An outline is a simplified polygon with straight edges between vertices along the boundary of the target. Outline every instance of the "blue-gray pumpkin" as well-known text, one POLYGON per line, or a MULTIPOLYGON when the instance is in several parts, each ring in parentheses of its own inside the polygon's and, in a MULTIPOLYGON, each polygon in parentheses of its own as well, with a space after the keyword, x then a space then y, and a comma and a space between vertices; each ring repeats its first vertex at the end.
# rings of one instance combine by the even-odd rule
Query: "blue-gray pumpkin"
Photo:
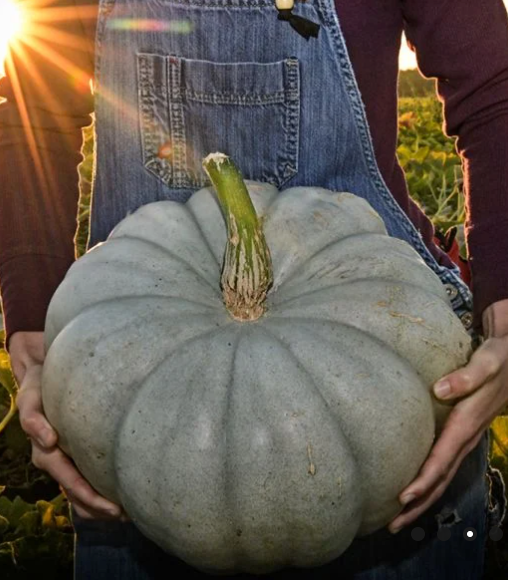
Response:
POLYGON ((122 505, 140 530, 163 548, 200 569, 216 573, 252 572, 263 573, 290 566, 314 567, 338 557, 358 537, 386 525, 401 509, 396 496, 415 476, 430 451, 438 424, 445 415, 429 394, 434 381, 468 361, 471 339, 453 312, 443 284, 409 245, 387 235, 381 218, 360 197, 313 187, 298 187, 279 192, 272 185, 250 182, 246 185, 259 219, 254 215, 240 178, 232 188, 220 171, 233 167, 228 159, 215 154, 204 162, 221 198, 209 187, 196 192, 186 204, 166 201, 145 205, 121 222, 106 241, 92 249, 72 266, 50 303, 46 328, 47 355, 43 375, 43 401, 46 414, 59 433, 60 444, 99 493, 122 505))

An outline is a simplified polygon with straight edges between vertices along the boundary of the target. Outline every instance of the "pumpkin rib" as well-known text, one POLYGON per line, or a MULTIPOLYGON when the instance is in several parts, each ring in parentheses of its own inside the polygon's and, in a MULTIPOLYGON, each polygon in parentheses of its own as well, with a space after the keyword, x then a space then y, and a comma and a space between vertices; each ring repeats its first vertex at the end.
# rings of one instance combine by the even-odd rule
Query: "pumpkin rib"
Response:
POLYGON ((272 205, 264 223, 265 234, 272 252, 274 266, 278 271, 276 282, 276 287, 297 268, 299 268, 324 247, 340 239, 355 236, 361 231, 367 235, 375 233, 387 236, 386 229, 382 221, 364 200, 352 194, 344 193, 333 194, 329 191, 319 188, 307 188, 299 187, 283 191, 272 205))
MULTIPOLYGON (((362 337, 367 334, 369 342, 376 346, 376 351, 381 352, 388 356, 392 356, 397 357, 397 365, 400 365, 399 369, 405 373, 405 378, 418 376, 415 370, 407 359, 401 356, 392 346, 375 336, 367 333, 361 329, 354 327, 350 327, 347 331, 356 333, 357 337, 362 337)), ((294 331, 293 319, 290 324, 287 320, 286 325, 290 331, 287 336, 287 341, 282 340, 288 351, 292 353, 299 360, 306 373, 313 381, 322 398, 328 403, 328 407, 332 415, 336 416, 340 425, 344 420, 344 415, 341 413, 336 413, 327 398, 323 393, 320 387, 316 386, 321 382, 321 379, 325 380, 326 376, 317 376, 309 370, 309 361, 302 360, 295 351, 295 347, 292 342, 294 331)), ((355 458, 359 455, 362 459, 357 465, 359 472, 363 474, 360 482, 366 482, 370 485, 373 484, 365 471, 371 469, 372 465, 366 461, 366 457, 365 448, 361 448, 353 444, 351 448, 352 453, 355 458)), ((363 528, 372 517, 373 513, 379 513, 379 507, 373 508, 373 502, 372 493, 368 492, 373 488, 365 488, 363 492, 364 497, 361 528, 363 528)), ((302 324, 302 335, 313 337, 313 341, 309 339, 309 343, 318 344, 317 340, 326 346, 326 338, 315 330, 315 320, 308 320, 306 324, 302 324)), ((361 356, 357 356, 355 352, 348 351, 346 356, 343 350, 341 350, 342 358, 346 360, 354 360, 361 363, 361 356)), ((340 395, 344 392, 338 388, 335 392, 337 399, 347 406, 349 403, 340 395)), ((356 441, 352 428, 351 432, 347 431, 343 431, 346 440, 356 441)), ((420 377, 421 395, 428 392, 425 387, 422 377, 420 377)), ((347 350, 348 346, 348 341, 339 339, 338 342, 341 342, 341 348, 347 350)), ((416 398, 413 390, 405 393, 410 398, 414 397, 417 403, 420 399, 416 398)), ((400 482, 400 489, 407 485, 412 477, 400 482)), ((386 370, 381 373, 382 380, 386 380, 386 370)), ((428 412, 432 414, 430 399, 428 412)), ((368 369, 375 369, 374 365, 370 364, 368 369)), ((326 325, 333 326, 333 323, 327 321, 326 325)), ((363 402, 360 398, 358 402, 361 407, 363 402)), ((420 463, 416 465, 414 475, 416 475, 417 468, 420 463)), ((335 347, 337 339, 336 338, 333 343, 335 347)), ((303 354, 307 354, 304 347, 303 354)), ((367 369, 362 368, 362 373, 367 369)), ((428 440, 429 449, 431 444, 428 440)), ((391 443, 389 449, 393 448, 391 443)), ((318 367, 314 368, 319 372, 318 367)), ((358 425, 358 420, 354 425, 358 425)), ((401 467, 399 463, 399 472, 401 467)))
POLYGON ((316 252, 308 256, 303 260, 298 263, 295 268, 290 274, 285 276, 278 284, 274 283, 271 290, 268 295, 277 291, 278 292, 282 289, 284 285, 292 280, 308 263, 311 260, 322 252, 337 244, 339 244, 341 240, 337 240, 335 239, 323 246, 316 252))
MULTIPOLYGON (((107 241, 128 236, 143 240, 150 241, 150 238, 144 237, 137 237, 137 231, 134 236, 131 235, 133 226, 136 226, 135 230, 153 232, 153 230, 167 231, 168 227, 167 220, 170 224, 178 224, 180 218, 188 219, 188 223, 184 229, 188 234, 191 226, 195 226, 191 231, 199 233, 201 226, 194 218, 188 209, 188 203, 184 204, 169 200, 163 200, 139 207, 132 215, 130 219, 129 227, 126 227, 125 220, 119 223, 113 231, 107 241), (172 211, 168 211, 170 207, 172 211)), ((205 242, 204 247, 211 251, 209 256, 215 262, 215 254, 205 238, 205 242)), ((177 234, 170 242, 174 239, 179 239, 177 234)), ((217 263, 217 268, 221 265, 217 263)), ((180 234, 181 232, 173 232, 180 234)))
MULTIPOLYGON (((291 348, 289 343, 284 340, 279 336, 278 336, 272 331, 267 328, 267 324, 263 325, 263 330, 268 334, 272 336, 272 338, 284 346, 291 357, 296 363, 297 368, 303 372, 310 380, 313 386, 328 409, 332 412, 328 402, 323 396, 314 379, 303 365, 299 359, 295 355, 291 348)), ((344 434, 340 428, 340 430, 343 436, 344 434)), ((295 319, 291 319, 292 321, 295 319)))
POLYGON ((203 280, 209 288, 213 290, 214 294, 221 295, 216 286, 204 276, 202 272, 191 266, 191 264, 180 256, 161 244, 158 244, 150 240, 147 240, 143 238, 137 238, 133 236, 121 234, 117 237, 113 237, 112 240, 128 239, 133 241, 138 244, 143 243, 159 249, 172 258, 188 267, 190 271, 196 274, 196 276, 203 280))
MULTIPOLYGON (((165 389, 161 389, 157 383, 160 378, 157 374, 164 374, 164 365, 174 366, 177 374, 180 369, 179 365, 185 364, 184 359, 175 350, 170 357, 166 357, 161 365, 148 376, 143 385, 136 393, 128 411, 123 417, 117 433, 117 439, 118 451, 114 458, 116 470, 122 469, 125 462, 127 469, 133 472, 132 459, 132 452, 143 453, 146 448, 143 442, 135 441, 134 448, 128 449, 129 437, 132 425, 145 434, 159 428, 160 423, 152 422, 150 405, 155 405, 159 412, 164 412, 164 407, 159 399, 164 398, 165 389), (148 414, 149 420, 145 421, 143 413, 148 414)), ((147 515, 150 506, 143 491, 144 481, 141 485, 129 484, 132 473, 124 473, 124 481, 120 482, 119 487, 126 499, 126 505, 132 508, 136 523, 147 515)), ((221 374, 228 379, 228 385, 233 381, 230 362, 235 355, 236 349, 231 348, 234 339, 238 334, 238 325, 231 321, 230 329, 223 328, 218 332, 228 338, 222 342, 222 354, 226 353, 227 361, 221 360, 221 374), (224 346, 230 342, 231 346, 224 346)), ((191 397, 179 400, 182 406, 177 409, 172 408, 172 413, 177 419, 177 423, 171 423, 171 428, 181 436, 174 443, 177 449, 182 440, 182 433, 187 425, 193 425, 194 417, 189 421, 188 407, 194 410, 191 397), (183 430, 180 425, 184 426, 183 430)), ((191 373, 184 377, 185 381, 178 383, 182 391, 190 391, 195 377, 201 379, 197 397, 205 389, 213 395, 215 391, 209 391, 203 367, 205 361, 201 360, 195 369, 191 369, 191 373)), ((162 488, 155 497, 159 501, 164 501, 165 518, 169 518, 167 510, 171 511, 171 503, 173 495, 170 490, 162 488)), ((170 525, 164 534, 166 543, 180 539, 181 530, 170 525)), ((221 485, 221 492, 215 498, 221 502, 221 508, 226 504, 229 482, 226 484, 223 471, 223 478, 221 485)), ((156 454, 161 464, 172 464, 167 455, 174 451, 173 447, 165 445, 161 442, 161 446, 168 452, 161 455, 156 454)), ((230 396, 225 396, 225 406, 221 402, 220 417, 227 417, 229 412, 230 396)), ((230 537, 224 539, 226 546, 230 546, 238 541, 234 534, 234 530, 230 529, 230 537)), ((175 467, 180 473, 187 474, 186 465, 194 464, 182 462, 175 467)), ((148 536, 156 531, 153 527, 145 531, 148 536)), ((195 342, 205 339, 205 334, 195 338, 195 342)), ((199 353, 203 352, 199 343, 195 346, 199 353)), ((227 461, 221 461, 221 465, 227 470, 227 461)), ((206 523, 213 527, 216 523, 212 520, 206 523)), ((182 489, 177 487, 175 493, 181 493, 182 489)), ((195 505, 191 505, 189 509, 195 510, 195 505)), ((221 445, 220 449, 224 451, 225 447, 221 445)), ((224 393, 228 393, 224 385, 224 393)), ((192 492, 192 489, 184 492, 192 492)), ((153 492, 150 498, 154 497, 153 492)))
POLYGON ((210 254, 215 262, 216 257, 212 246, 203 229, 202 224, 198 217, 195 213, 193 206, 188 202, 185 206, 188 213, 197 227, 197 229, 204 243, 208 249, 210 254))
MULTIPOLYGON (((50 347, 58 333, 62 332, 69 323, 82 314, 91 311, 99 306, 111 304, 117 304, 119 299, 118 298, 109 298, 88 304, 78 310, 73 311, 64 318, 71 318, 58 324, 59 329, 56 334, 48 324, 46 331, 47 336, 45 344, 46 350, 50 347)), ((128 302, 132 301, 137 302, 144 299, 160 301, 166 304, 171 301, 186 303, 195 307, 198 306, 205 308, 211 313, 217 311, 217 305, 203 303, 190 299, 179 296, 156 295, 150 294, 139 294, 141 295, 122 296, 120 300, 128 302)), ((51 312, 52 322, 56 316, 61 316, 58 312, 54 313, 54 307, 52 307, 51 312)), ((195 312, 196 315, 209 314, 206 312, 195 312)))
MULTIPOLYGON (((287 292, 287 283, 292 286, 307 283, 314 279, 322 280, 337 272, 342 275, 331 278, 339 284, 346 278, 345 274, 356 276, 360 275, 367 263, 370 269, 376 271, 376 277, 386 278, 382 271, 388 269, 389 278, 402 275, 400 282, 410 281, 419 258, 411 249, 397 243, 394 248, 394 243, 401 241, 379 234, 365 234, 365 236, 348 236, 347 238, 330 243, 307 259, 307 267, 312 272, 311 276, 302 273, 301 267, 296 270, 277 287, 287 292), (390 253, 390 261, 385 260, 385 255, 390 253), (372 246, 376 246, 376 252, 372 252, 372 246), (345 269, 344 273, 340 269, 345 269)), ((418 269, 418 282, 414 282, 418 286, 431 284, 441 289, 442 285, 440 281, 435 279, 432 272, 421 263, 418 269)))
MULTIPOLYGON (((443 345, 434 345, 438 349, 433 358, 435 370, 429 375, 427 369, 429 362, 429 356, 420 360, 412 351, 407 349, 409 343, 401 343, 397 337, 390 338, 371 333, 369 329, 360 326, 327 318, 297 316, 291 315, 286 317, 282 316, 272 316, 269 320, 285 321, 286 324, 299 321, 306 323, 315 323, 320 320, 329 325, 343 327, 345 331, 349 329, 362 332, 370 340, 385 342, 395 354, 408 362, 414 369, 418 375, 430 385, 442 376, 466 362, 464 354, 464 345, 454 346, 447 342, 445 337, 439 337, 443 345), (445 350, 447 356, 443 356, 445 350), (446 360, 450 363, 445 364, 446 360)), ((440 412, 438 419, 440 426, 450 408, 446 406, 440 412)), ((427 340, 422 347, 423 351, 428 350, 430 345, 427 340)), ((461 330, 461 322, 456 318, 456 328, 461 330)))
MULTIPOLYGON (((281 341, 266 329, 266 324, 253 326, 249 325, 245 332, 240 331, 235 354, 235 363, 237 359, 238 349, 240 351, 241 343, 248 340, 253 331, 262 335, 266 333, 276 342, 280 343, 281 341)), ((291 530, 291 523, 288 519, 287 510, 281 509, 278 513, 278 520, 277 524, 279 529, 279 534, 282 534, 282 530, 286 531, 291 530)), ((297 555, 290 551, 285 557, 285 561, 279 563, 280 567, 291 565, 297 555)), ((268 412, 271 407, 268 400, 260 399, 264 407, 268 412)), ((235 377, 235 366, 234 364, 233 371, 230 375, 233 383, 239 382, 237 377, 235 377)), ((234 512, 234 517, 233 521, 239 522, 241 525, 242 520, 241 515, 234 512)), ((269 456, 277 455, 277 451, 270 451, 266 450, 269 456)), ((233 401, 233 395, 231 392, 229 401, 233 401)), ((248 553, 244 555, 244 561, 247 561, 248 553)), ((237 375, 243 376, 240 368, 237 375)), ((228 421, 228 425, 232 425, 233 421, 228 421)), ((304 370, 297 365, 299 371, 304 370)), ((241 498, 242 493, 240 489, 239 494, 241 498)), ((272 431, 276 428, 271 427, 272 431)), ((247 351, 251 350, 247 347, 247 351)), ((278 430, 276 435, 279 435, 278 430)))
MULTIPOLYGON (((112 237, 108 242, 108 248, 118 251, 118 248, 122 249, 125 241, 133 243, 137 250, 142 245, 157 248, 157 254, 156 258, 160 264, 168 260, 168 255, 173 260, 187 267, 187 269, 201 279, 206 279, 206 275, 213 276, 212 272, 206 273, 201 272, 196 268, 191 267, 188 261, 174 254, 166 249, 160 244, 156 244, 143 238, 138 239, 133 236, 123 235, 119 237, 112 237)), ((107 253, 101 252, 99 247, 93 251, 93 259, 89 265, 84 259, 82 267, 107 265, 113 267, 118 266, 135 267, 137 271, 149 274, 168 276, 166 272, 156 271, 151 269, 148 263, 139 261, 139 256, 130 254, 127 260, 125 255, 110 255, 110 249, 107 253)), ((172 281, 170 277, 165 277, 164 281, 168 282, 172 281)), ((150 255, 150 249, 145 253, 150 255)), ((172 263, 169 263, 166 268, 170 267, 172 263)), ((151 253, 155 254, 152 248, 151 253)))
MULTIPOLYGON (((298 321, 307 322, 318 321, 322 321, 328 324, 343 326, 348 329, 355 329, 360 331, 364 333, 369 337, 375 337, 375 335, 371 334, 369 330, 353 324, 347 322, 335 320, 330 318, 325 318, 317 317, 313 318, 310 316, 295 316, 291 314, 288 316, 275 316, 271 315, 269 320, 278 320, 288 322, 298 321)), ((451 354, 455 351, 450 350, 447 354, 451 354)), ((376 340, 382 340, 380 339, 376 337, 376 340)), ((398 352, 395 349, 394 352, 398 352)))
MULTIPOLYGON (((154 294, 142 293, 144 294, 134 294, 127 296, 121 296, 122 301, 127 301, 143 299, 152 299, 164 301, 180 301, 212 310, 217 310, 217 304, 208 304, 178 295, 154 294)), ((102 299, 96 302, 87 305, 81 310, 77 312, 78 316, 83 311, 94 308, 100 304, 114 303, 118 301, 119 297, 115 298, 110 298, 102 299)))
MULTIPOLYGON (((201 332, 173 346, 170 350, 166 350, 160 354, 160 358, 142 378, 141 383, 138 378, 127 382, 124 389, 131 394, 125 402, 125 407, 129 408, 132 403, 139 398, 143 398, 143 392, 150 377, 158 373, 167 361, 179 351, 185 350, 189 344, 203 339, 218 332, 222 332, 226 331, 227 327, 234 327, 234 321, 230 321, 226 319, 227 323, 217 328, 215 324, 205 332, 201 332)), ((121 416, 114 430, 116 436, 111 443, 111 449, 116 449, 118 445, 118 440, 125 418, 121 416)), ((69 442, 70 455, 73 457, 83 457, 82 453, 75 453, 76 447, 81 448, 83 442, 79 436, 77 440, 73 443, 69 442)), ((113 333, 105 335, 102 339, 97 342, 97 347, 105 339, 109 339, 116 335, 120 335, 125 331, 125 327, 117 328, 113 333)), ((83 473, 97 489, 101 492, 100 485, 97 485, 97 479, 93 474, 89 474, 88 469, 84 469, 83 473)), ((115 483, 114 489, 120 489, 116 464, 111 473, 112 478, 115 483)), ((72 369, 70 376, 80 373, 81 365, 72 369)), ((61 400, 61 404, 65 406, 65 397, 61 400)), ((69 419, 68 413, 64 415, 64 423, 66 418, 69 419)), ((55 426, 58 432, 58 421, 55 421, 55 426)), ((99 402, 104 406, 105 402, 103 399, 99 402)), ((67 338, 65 334, 62 334, 63 340, 67 338)), ((65 387, 62 386, 62 392, 65 393, 65 387)), ((88 460, 88 452, 84 455, 88 460)), ((81 469, 79 462, 77 462, 78 467, 81 469)), ((109 497, 114 501, 116 498, 109 497)), ((198 317, 203 315, 195 315, 198 317)), ((115 453, 112 454, 116 457, 115 453)))
MULTIPOLYGON (((233 505, 236 488, 235 473, 235 468, 231 461, 232 457, 231 453, 226 452, 224 464, 223 493, 225 509, 229 512, 226 516, 232 521, 238 521, 237 511, 233 505)), ((228 375, 229 379, 226 387, 228 394, 224 411, 224 416, 229 417, 231 411, 232 401, 234 397, 236 384, 235 377, 235 370, 238 352, 242 339, 242 333, 240 328, 235 334, 235 342, 231 344, 232 351, 228 375)), ((229 450, 230 446, 229 442, 235 440, 234 426, 232 420, 227 420, 224 432, 224 449, 229 450)), ((238 561, 242 562, 242 555, 239 547, 240 541, 234 542, 236 550, 233 556, 236 568, 238 561)), ((242 323, 237 322, 237 326, 242 323)))
MULTIPOLYGON (((376 241, 382 242, 385 247, 383 249, 390 252, 390 255, 396 256, 400 256, 404 259, 417 258, 418 256, 411 251, 403 251, 410 249, 403 246, 399 246, 394 250, 392 242, 395 238, 391 238, 384 234, 374 232, 370 232, 362 233, 352 234, 342 238, 332 240, 321 247, 315 252, 305 257, 305 259, 299 262, 291 273, 285 276, 281 282, 272 288, 272 291, 280 290, 289 283, 314 259, 336 245, 339 249, 345 243, 351 243, 351 239, 357 238, 362 240, 370 238, 374 246, 376 241)), ((360 250, 357 258, 362 258, 362 250, 360 250)))
MULTIPOLYGON (((305 385, 294 387, 289 391, 282 385, 286 395, 284 402, 284 408, 289 411, 296 401, 301 401, 301 394, 306 392, 310 382, 317 397, 310 397, 313 401, 312 410, 306 409, 310 417, 316 417, 314 399, 321 401, 320 410, 325 408, 329 418, 328 424, 332 423, 334 432, 334 442, 340 442, 337 457, 347 458, 346 462, 349 467, 356 466, 357 460, 346 436, 339 422, 335 419, 333 411, 330 407, 328 402, 323 396, 314 377, 309 373, 300 360, 282 337, 268 329, 266 321, 257 325, 253 325, 249 332, 258 334, 257 343, 265 345, 270 342, 274 345, 279 345, 280 352, 284 354, 283 361, 278 360, 284 374, 288 372, 288 368, 294 369, 295 376, 299 376, 305 379, 305 385)), ((305 543, 294 544, 293 550, 289 550, 291 533, 295 532, 295 525, 301 528, 307 520, 300 515, 298 519, 291 515, 291 504, 287 504, 281 496, 278 512, 277 524, 283 520, 284 524, 279 527, 287 534, 288 550, 284 566, 298 566, 304 564, 305 559, 310 557, 309 553, 302 557, 301 551, 305 543), (294 518, 292 526, 290 518, 294 518)), ((299 488, 292 480, 287 483, 298 490, 296 494, 298 498, 297 505, 305 505, 305 494, 312 493, 313 486, 311 482, 315 477, 319 479, 323 477, 328 481, 333 480, 335 485, 335 478, 331 476, 333 469, 329 463, 325 467, 318 461, 317 470, 313 462, 312 451, 315 441, 311 433, 309 441, 308 434, 304 439, 307 452, 303 466, 309 481, 300 483, 304 486, 299 488)), ((284 419, 277 423, 276 415, 271 415, 266 423, 275 441, 281 441, 283 446, 270 451, 269 454, 277 457, 283 449, 293 450, 295 443, 299 437, 295 437, 288 447, 285 430, 290 421, 294 420, 300 422, 300 418, 288 419, 291 414, 286 411, 284 419)), ((271 410, 273 406, 268 406, 270 399, 267 392, 263 394, 258 393, 256 400, 264 402, 267 409, 271 410)), ((351 481, 347 484, 343 481, 344 489, 351 491, 351 481)), ((350 498, 350 507, 356 506, 356 498, 350 498)), ((263 384, 267 387, 265 391, 270 391, 265 371, 265 380, 263 384)), ((311 426, 317 424, 311 419, 307 426, 311 426)), ((335 545, 335 538, 333 542, 330 535, 327 539, 326 545, 330 540, 335 545)), ((342 465, 343 470, 349 471, 347 466, 342 465)), ((356 478, 355 474, 351 474, 351 480, 356 478)), ((246 335, 242 333, 242 339, 247 339, 246 335)), ((284 395, 279 395, 278 399, 282 400, 284 395)), ((238 381, 243 374, 239 373, 238 381)), ((302 426, 307 422, 303 419, 302 426)), ((357 526, 357 524, 351 522, 351 525, 357 526)), ((245 362, 244 355, 241 360, 245 362)), ((292 498, 295 492, 291 492, 292 498)), ((242 404, 245 406, 245 399, 242 404)), ((313 548, 317 548, 314 543, 313 548)))
MULTIPOLYGON (((289 342, 278 336, 271 330, 267 328, 268 324, 268 320, 263 326, 263 331, 267 334, 271 336, 273 340, 274 340, 283 346, 290 357, 295 363, 296 368, 307 377, 314 390, 330 413, 332 415, 334 414, 328 400, 323 395, 315 379, 305 367, 300 359, 296 355, 289 342)), ((354 456, 352 452, 352 448, 347 444, 347 438, 338 421, 336 426, 340 432, 345 445, 350 455, 354 456)), ((295 321, 291 318, 291 322, 295 321)))
MULTIPOLYGON (((314 289, 297 295, 282 301, 274 304, 278 309, 285 307, 295 301, 297 301, 302 298, 305 298, 317 293, 332 289, 332 288, 337 287, 338 291, 344 286, 350 286, 358 284, 364 284, 370 281, 377 283, 378 282, 384 283, 387 286, 400 286, 400 280, 397 284, 397 279, 393 278, 380 277, 376 276, 369 276, 369 277, 350 279, 345 279, 336 284, 332 284, 314 289)), ((404 287, 409 286, 416 292, 424 293, 427 297, 430 292, 428 289, 422 290, 420 286, 404 281, 404 287)), ((434 294, 438 299, 443 297, 435 294, 434 294)), ((445 292, 443 287, 443 293, 445 292)))
MULTIPOLYGON (((251 411, 255 410, 255 417, 263 419, 260 425, 266 428, 271 442, 260 447, 262 454, 258 459, 262 464, 275 465, 274 479, 286 471, 286 467, 277 468, 280 461, 279 456, 283 450, 294 451, 297 438, 287 436, 287 426, 292 419, 288 419, 291 413, 284 413, 285 417, 277 424, 277 410, 290 410, 296 399, 300 400, 302 393, 306 393, 307 382, 311 378, 292 353, 285 349, 280 350, 285 354, 282 366, 286 369, 291 366, 295 373, 305 379, 305 386, 300 385, 293 398, 289 392, 287 398, 280 394, 276 405, 270 404, 268 393, 272 391, 271 381, 267 379, 267 372, 263 373, 265 378, 261 380, 259 375, 249 362, 251 352, 258 352, 260 345, 265 345, 269 342, 278 349, 282 342, 278 337, 267 331, 265 323, 253 324, 240 329, 237 352, 242 351, 238 357, 235 353, 235 376, 233 376, 235 387, 238 391, 236 395, 230 390, 229 398, 234 403, 229 414, 232 420, 237 416, 239 410, 248 404, 251 411), (242 386, 242 376, 249 385, 254 383, 262 385, 261 390, 248 390, 253 394, 249 397, 242 386), (237 360, 241 361, 237 368, 236 364, 237 360), (255 408, 249 405, 256 402, 255 408), (279 405, 283 401, 283 408, 279 405)), ((306 542, 302 541, 295 543, 291 543, 291 536, 297 526, 299 532, 310 522, 299 509, 300 515, 296 519, 290 503, 281 497, 279 502, 273 505, 273 509, 277 509, 278 516, 276 525, 278 542, 289 547, 283 560, 277 560, 277 567, 301 565, 300 560, 312 559, 310 553, 301 554, 305 549, 306 542)), ((267 493, 273 503, 270 493, 270 486, 264 491, 264 484, 259 482, 247 491, 241 487, 230 486, 242 500, 239 504, 240 512, 234 512, 234 520, 239 528, 247 527, 247 537, 254 531, 249 524, 248 513, 252 514, 245 504, 257 501, 257 496, 267 493)), ((301 486, 290 478, 287 482, 288 487, 286 493, 299 500, 305 513, 306 494, 312 494, 313 487, 311 480, 301 486)), ((350 451, 341 429, 329 413, 336 437, 335 441, 345 442, 338 457, 346 455, 351 465, 356 461, 350 451)), ((250 425, 241 426, 237 421, 235 430, 237 437, 240 429, 249 441, 255 431, 250 425)), ((305 477, 313 479, 316 473, 308 471, 311 457, 306 455, 301 465, 305 477)), ((317 479, 324 477, 330 483, 332 470, 321 471, 321 464, 318 468, 317 479)), ((233 444, 227 446, 233 450, 232 457, 243 457, 242 448, 233 444)), ((335 536, 328 535, 326 544, 328 548, 336 542, 335 536)), ((305 444, 301 450, 309 452, 309 440, 305 438, 305 444)), ((236 464, 236 473, 245 476, 244 470, 236 464)), ((249 553, 245 552, 244 563, 249 561, 249 553)), ((316 543, 309 539, 310 544, 316 551, 316 543)), ((266 503, 261 512, 266 518, 266 503)), ((320 549, 324 549, 324 544, 319 543, 320 549)), ((237 570, 249 570, 243 566, 237 570)), ((233 420, 227 424, 232 428, 233 420)), ((321 398, 322 403, 326 406, 326 401, 321 398)), ((350 507, 356 504, 353 499, 350 507)), ((251 464, 241 463, 244 467, 251 464)), ((253 476, 258 472, 253 469, 253 476)), ((334 486, 336 479, 332 477, 334 486)))
POLYGON ((366 337, 369 341, 371 340, 377 343, 384 348, 388 348, 394 353, 398 354, 396 350, 373 334, 368 330, 347 322, 339 321, 331 319, 323 319, 300 316, 290 316, 286 317, 282 316, 270 316, 265 323, 266 325, 270 324, 271 325, 274 320, 276 320, 289 325, 294 322, 301 322, 305 324, 314 324, 319 321, 332 326, 344 327, 345 329, 360 333, 366 337))

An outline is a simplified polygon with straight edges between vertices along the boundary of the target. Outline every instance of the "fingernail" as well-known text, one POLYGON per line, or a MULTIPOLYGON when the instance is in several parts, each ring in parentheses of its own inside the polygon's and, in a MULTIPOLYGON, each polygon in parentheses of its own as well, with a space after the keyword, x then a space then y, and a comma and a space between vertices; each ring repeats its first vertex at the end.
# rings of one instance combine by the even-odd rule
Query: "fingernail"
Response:
POLYGON ((408 493, 410 494, 405 495, 400 498, 400 503, 403 505, 405 505, 409 503, 415 499, 416 497, 416 495, 412 493, 408 493))
POLYGON ((109 516, 118 517, 121 515, 121 510, 119 507, 108 504, 109 505, 103 506, 103 508, 109 516))
POLYGON ((434 388, 434 392, 437 397, 442 399, 448 397, 451 393, 451 386, 449 382, 447 381, 440 381, 435 384, 434 388))
POLYGON ((403 528, 401 527, 390 527, 389 530, 391 533, 395 535, 396 534, 403 528))

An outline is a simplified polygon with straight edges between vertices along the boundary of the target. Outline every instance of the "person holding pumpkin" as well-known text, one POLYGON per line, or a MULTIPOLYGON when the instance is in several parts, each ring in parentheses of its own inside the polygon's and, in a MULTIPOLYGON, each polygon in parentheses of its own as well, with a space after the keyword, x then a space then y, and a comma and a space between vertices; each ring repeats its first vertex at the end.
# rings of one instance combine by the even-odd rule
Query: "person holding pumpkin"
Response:
POLYGON ((191 578, 201 574, 160 551, 138 533, 119 507, 97 494, 58 447, 58 436, 43 414, 40 384, 44 359, 43 330, 48 302, 74 259, 73 242, 78 191, 77 165, 80 160, 81 131, 94 109, 97 153, 89 248, 105 239, 118 222, 140 206, 163 198, 183 202, 207 181, 199 169, 202 157, 215 150, 232 151, 245 177, 282 186, 316 185, 365 197, 382 217, 390 234, 411 244, 448 289, 453 308, 470 332, 485 339, 465 365, 434 384, 435 397, 456 405, 416 479, 400 493, 401 512, 386 529, 356 540, 341 558, 319 569, 274 573, 274 577, 344 577, 366 580, 385 578, 481 578, 485 543, 490 528, 500 524, 504 510, 501 495, 489 497, 487 475, 497 478, 486 462, 486 428, 508 402, 508 139, 508 19, 502 0, 393 0, 389 2, 314 0, 298 4, 268 0, 171 3, 100 0, 97 22, 94 3, 62 1, 58 5, 73 8, 75 17, 54 25, 83 40, 70 50, 47 40, 53 60, 27 46, 23 59, 13 53, 0 87, 0 94, 7 99, 0 106, 0 282, 8 351, 20 389, 18 399, 21 424, 33 443, 33 463, 55 477, 73 504, 77 534, 76 578, 158 578, 153 562, 191 578), (402 30, 416 50, 422 73, 437 79, 448 135, 455 136, 465 168, 466 228, 474 301, 456 266, 435 243, 431 223, 409 197, 402 171, 396 160, 397 120, 397 62, 402 30), (446 542, 437 538, 435 526, 449 524, 453 536, 446 542), (465 545, 462 533, 469 525, 479 534, 474 543, 465 545), (423 527, 426 537, 421 543, 411 537, 411 526, 423 527), (93 76, 95 89, 93 101, 86 82, 93 76), (51 79, 49 95, 44 85, 33 77, 51 79))

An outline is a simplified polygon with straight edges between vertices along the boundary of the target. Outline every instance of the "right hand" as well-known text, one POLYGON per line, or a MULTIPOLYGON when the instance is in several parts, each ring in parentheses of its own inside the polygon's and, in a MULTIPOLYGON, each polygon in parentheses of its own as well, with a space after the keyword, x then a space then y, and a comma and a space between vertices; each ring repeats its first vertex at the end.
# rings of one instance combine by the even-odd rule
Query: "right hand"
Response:
POLYGON ((79 516, 86 519, 126 519, 121 507, 100 496, 82 476, 68 456, 57 446, 58 438, 57 434, 43 413, 41 383, 42 367, 44 359, 44 347, 43 332, 15 332, 9 340, 9 352, 12 370, 20 388, 16 398, 21 426, 32 442, 32 461, 35 467, 45 471, 58 482, 79 516))

